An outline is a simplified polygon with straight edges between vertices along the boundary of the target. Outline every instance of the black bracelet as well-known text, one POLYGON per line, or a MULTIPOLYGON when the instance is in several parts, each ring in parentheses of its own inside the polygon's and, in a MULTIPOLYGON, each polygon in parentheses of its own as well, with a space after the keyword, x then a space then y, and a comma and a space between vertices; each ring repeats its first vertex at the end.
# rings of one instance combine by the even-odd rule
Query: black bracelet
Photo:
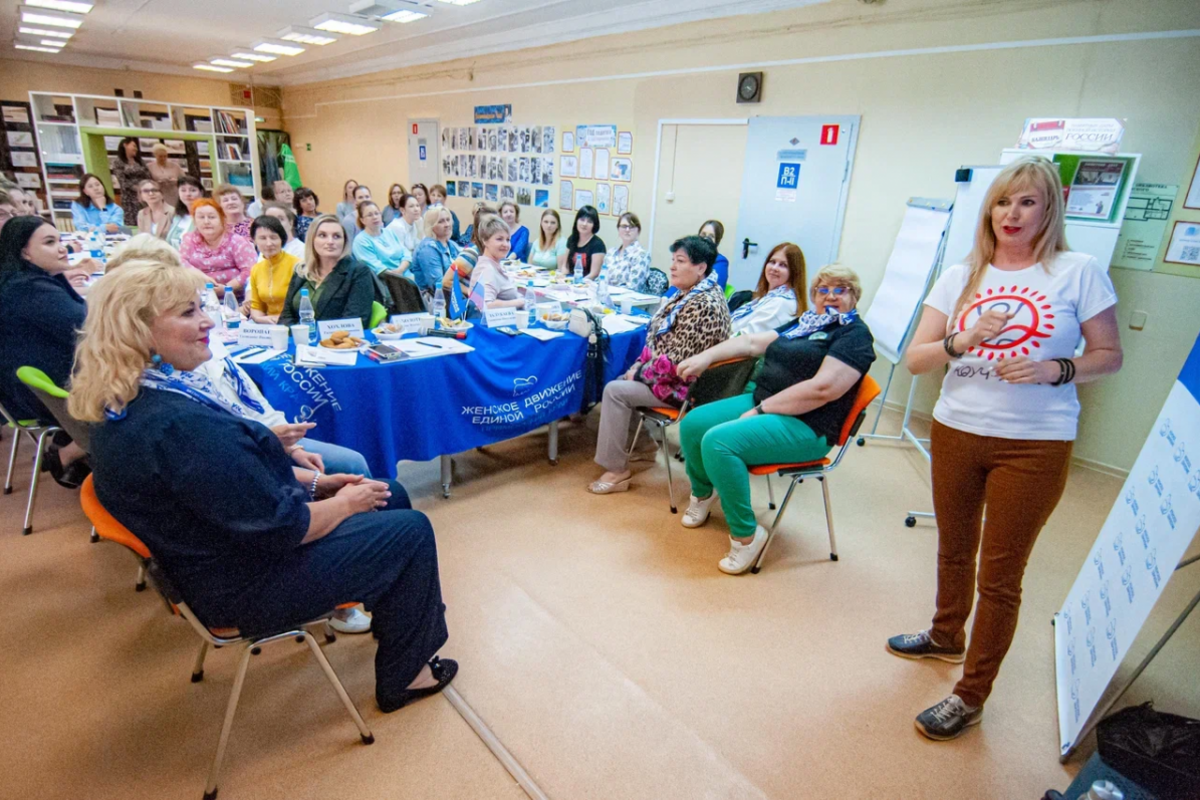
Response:
POLYGON ((964 354, 956 352, 953 347, 954 342, 957 332, 955 332, 945 337, 943 344, 944 349, 951 359, 960 359, 964 354))
POLYGON ((1060 374, 1059 379, 1051 384, 1053 386, 1060 386, 1071 382, 1075 379, 1076 369, 1073 359, 1063 358, 1057 358, 1053 361, 1058 364, 1060 368, 1060 374))

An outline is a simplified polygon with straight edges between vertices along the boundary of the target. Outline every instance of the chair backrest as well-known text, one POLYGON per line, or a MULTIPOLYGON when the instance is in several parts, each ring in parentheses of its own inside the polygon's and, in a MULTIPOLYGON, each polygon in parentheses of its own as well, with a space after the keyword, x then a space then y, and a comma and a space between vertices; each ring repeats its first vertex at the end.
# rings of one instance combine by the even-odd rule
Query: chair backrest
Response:
POLYGON ((81 487, 81 504, 85 514, 94 526, 99 536, 127 547, 143 559, 151 559, 152 555, 144 543, 124 526, 103 507, 96 494, 92 475, 88 475, 81 487))
POLYGON ((649 269, 645 283, 645 292, 649 294, 660 296, 665 294, 669 286, 669 281, 666 275, 663 271, 656 268, 649 269))
POLYGON ((733 312, 753 299, 753 290, 742 290, 731 293, 727 293, 727 304, 730 312, 733 312))
POLYGON ((863 375, 856 398, 843 424, 837 444, 843 447, 856 434, 865 416, 866 408, 880 395, 881 389, 877 382, 869 375, 863 375))
POLYGON ((420 290, 414 282, 404 277, 383 273, 381 277, 391 296, 393 306, 396 313, 420 313, 425 311, 425 305, 421 295, 420 290))
POLYGON ((374 328, 384 321, 387 316, 387 308, 381 303, 375 300, 372 305, 372 313, 370 318, 369 327, 374 328))
POLYGON ((728 283, 725 288, 724 294, 727 301, 732 297, 736 290, 733 284, 728 283))
POLYGON ((738 359, 732 359, 716 363, 710 367, 697 379, 688 392, 688 405, 693 407, 732 397, 743 392, 757 364, 758 358, 749 357, 738 359))
POLYGON ((17 377, 32 391, 51 413, 60 427, 67 432, 75 443, 86 452, 89 452, 90 436, 90 426, 71 417, 67 408, 68 393, 57 385, 41 370, 28 366, 23 366, 16 371, 17 377))

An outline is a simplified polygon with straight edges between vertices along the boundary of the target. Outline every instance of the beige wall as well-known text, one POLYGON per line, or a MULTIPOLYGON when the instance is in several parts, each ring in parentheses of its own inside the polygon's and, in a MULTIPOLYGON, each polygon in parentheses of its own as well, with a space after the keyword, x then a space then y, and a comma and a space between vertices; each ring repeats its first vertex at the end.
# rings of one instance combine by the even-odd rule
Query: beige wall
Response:
MULTIPOLYGON (((231 102, 229 83, 225 81, 141 72, 82 68, 27 61, 0 59, 0 99, 28 102, 30 90, 112 96, 115 89, 123 89, 126 97, 133 98, 133 91, 141 91, 145 99, 167 102, 178 102, 209 106, 227 106, 242 105, 231 102)), ((280 112, 275 109, 256 109, 257 115, 267 119, 258 127, 281 128, 280 112)))

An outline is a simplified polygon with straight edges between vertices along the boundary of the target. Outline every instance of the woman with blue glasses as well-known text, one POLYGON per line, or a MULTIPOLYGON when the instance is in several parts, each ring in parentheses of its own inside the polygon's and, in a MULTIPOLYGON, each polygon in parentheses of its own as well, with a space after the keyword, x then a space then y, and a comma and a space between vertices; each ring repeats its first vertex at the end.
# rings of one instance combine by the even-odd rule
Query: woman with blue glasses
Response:
POLYGON ((685 380, 697 377, 713 364, 730 359, 763 356, 761 369, 744 394, 698 407, 688 413, 680 425, 680 438, 693 491, 681 524, 692 529, 703 525, 718 494, 730 531, 731 550, 717 565, 726 574, 741 574, 752 566, 767 541, 767 530, 757 523, 750 497, 749 465, 780 462, 797 463, 822 459, 837 441, 843 423, 856 398, 859 384, 875 359, 872 334, 855 309, 862 290, 857 274, 845 267, 830 264, 816 275, 810 293, 813 309, 774 330, 734 337, 678 364, 678 375, 685 380))

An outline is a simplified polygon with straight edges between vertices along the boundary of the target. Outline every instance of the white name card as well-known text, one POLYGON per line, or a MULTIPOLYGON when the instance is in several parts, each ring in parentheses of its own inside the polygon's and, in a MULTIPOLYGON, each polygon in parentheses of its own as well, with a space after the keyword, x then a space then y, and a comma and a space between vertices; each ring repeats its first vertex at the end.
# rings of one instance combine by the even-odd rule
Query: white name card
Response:
POLYGON ((510 307, 495 309, 488 309, 486 312, 486 323, 489 328, 496 328, 517 325, 517 309, 510 307))
POLYGON ((327 339, 333 332, 340 331, 347 331, 352 335, 359 338, 363 338, 364 332, 361 318, 338 319, 322 321, 318 322, 318 330, 321 339, 327 339))
POLYGON ((272 326, 264 324, 245 322, 238 327, 237 345, 246 347, 255 346, 272 347, 271 330, 272 326))
POLYGON ((423 328, 432 324, 432 315, 420 313, 413 313, 409 314, 393 315, 390 319, 390 323, 401 326, 403 334, 416 333, 421 333, 423 328))

